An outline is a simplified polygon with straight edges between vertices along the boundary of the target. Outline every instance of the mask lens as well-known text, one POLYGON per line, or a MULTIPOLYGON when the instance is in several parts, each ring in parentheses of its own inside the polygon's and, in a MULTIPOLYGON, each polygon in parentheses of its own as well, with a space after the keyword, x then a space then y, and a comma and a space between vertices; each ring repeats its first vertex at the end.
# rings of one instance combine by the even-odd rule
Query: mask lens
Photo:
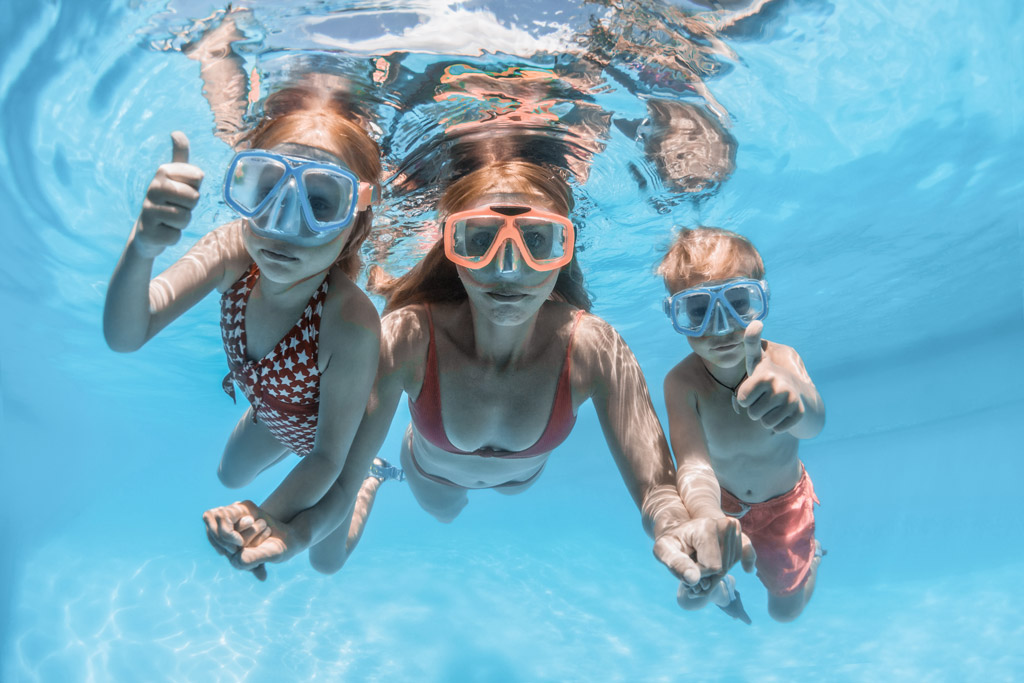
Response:
POLYGON ((472 259, 479 259, 485 255, 492 245, 497 234, 505 222, 503 218, 486 216, 487 217, 473 217, 457 221, 452 225, 453 233, 452 247, 455 253, 460 256, 472 259))
POLYGON ((253 214, 266 199, 277 187, 286 171, 284 164, 275 159, 257 156, 249 156, 238 160, 228 181, 227 194, 245 213, 253 214))
POLYGON ((567 239, 567 228, 562 224, 539 218, 520 218, 515 220, 523 241, 533 259, 539 262, 550 261, 560 258, 565 255, 565 247, 567 239))
POLYGON ((311 227, 331 226, 331 230, 348 219, 353 204, 354 188, 350 178, 324 169, 312 169, 303 172, 301 176, 310 210, 314 220, 318 225, 311 227))
POLYGON ((759 289, 753 285, 744 283, 735 285, 725 290, 723 294, 728 303, 743 322, 748 323, 758 318, 764 312, 764 300, 759 289))
POLYGON ((696 330, 700 329, 707 315, 711 301, 711 297, 709 293, 698 292, 675 298, 673 316, 678 326, 690 330, 696 330))

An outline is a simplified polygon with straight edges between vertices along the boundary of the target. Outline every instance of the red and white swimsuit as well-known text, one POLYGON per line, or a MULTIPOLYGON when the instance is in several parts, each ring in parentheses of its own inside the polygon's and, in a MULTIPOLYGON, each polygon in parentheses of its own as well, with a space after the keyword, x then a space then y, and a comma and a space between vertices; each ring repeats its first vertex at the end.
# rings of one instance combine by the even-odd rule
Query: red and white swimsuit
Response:
POLYGON ((322 311, 328 288, 328 277, 315 291, 298 321, 266 356, 258 360, 249 360, 246 353, 245 315, 249 296, 259 277, 258 268, 254 263, 249 271, 231 286, 221 297, 221 332, 230 371, 222 382, 223 390, 235 400, 234 384, 238 385, 253 408, 252 413, 254 422, 263 422, 282 445, 299 455, 311 453, 315 440, 319 403, 320 372, 318 366, 318 338, 322 311))

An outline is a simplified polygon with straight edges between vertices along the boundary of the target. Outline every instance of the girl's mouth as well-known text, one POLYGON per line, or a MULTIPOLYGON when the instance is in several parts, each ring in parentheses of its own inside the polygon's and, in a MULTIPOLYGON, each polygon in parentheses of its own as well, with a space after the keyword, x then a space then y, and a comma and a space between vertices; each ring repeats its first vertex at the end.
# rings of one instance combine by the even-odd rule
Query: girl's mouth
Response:
POLYGON ((260 252, 264 257, 271 261, 286 262, 296 261, 297 259, 291 256, 277 252, 271 251, 267 249, 261 249, 260 252))

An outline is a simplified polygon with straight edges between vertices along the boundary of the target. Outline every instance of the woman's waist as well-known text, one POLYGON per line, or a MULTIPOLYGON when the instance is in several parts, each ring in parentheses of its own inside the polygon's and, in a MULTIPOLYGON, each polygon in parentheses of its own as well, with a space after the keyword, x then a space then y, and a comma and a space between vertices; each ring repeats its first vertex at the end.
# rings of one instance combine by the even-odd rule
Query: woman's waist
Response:
POLYGON ((549 453, 521 456, 514 452, 486 449, 468 453, 453 453, 431 442, 416 429, 415 425, 410 425, 412 435, 410 447, 417 465, 428 474, 446 479, 458 485, 468 488, 485 488, 528 479, 540 471, 546 463, 549 453))

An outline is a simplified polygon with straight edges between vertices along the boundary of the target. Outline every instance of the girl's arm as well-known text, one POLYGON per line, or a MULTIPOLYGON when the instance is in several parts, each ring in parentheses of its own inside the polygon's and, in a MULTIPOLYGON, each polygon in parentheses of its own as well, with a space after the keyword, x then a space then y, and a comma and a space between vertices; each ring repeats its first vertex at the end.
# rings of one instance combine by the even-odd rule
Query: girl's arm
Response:
POLYGON ((386 438, 403 392, 422 379, 427 340, 426 323, 417 307, 410 306, 389 314, 381 320, 380 354, 376 377, 363 415, 340 475, 320 500, 288 521, 272 516, 248 501, 208 511, 204 515, 208 535, 218 552, 233 553, 231 563, 238 569, 254 569, 266 562, 282 562, 324 539, 346 518, 354 505, 360 488, 373 460, 386 438))
POLYGON ((290 520, 301 511, 314 505, 322 498, 341 473, 367 405, 374 382, 380 350, 380 321, 376 310, 368 298, 350 281, 338 272, 335 276, 339 283, 330 289, 321 319, 319 338, 320 365, 327 367, 321 375, 318 425, 313 449, 296 466, 263 503, 260 508, 278 520, 290 520))
POLYGON ((593 401, 609 447, 626 485, 643 515, 644 528, 655 540, 654 554, 678 578, 690 585, 697 585, 703 576, 719 574, 741 558, 741 541, 738 522, 724 519, 719 523, 691 519, 676 489, 675 472, 663 431, 655 413, 639 364, 621 337, 607 323, 588 315, 578 332, 574 359, 582 356, 583 383, 593 401))
POLYGON ((199 168, 188 163, 188 140, 181 132, 172 133, 173 162, 160 166, 147 191, 142 210, 108 286, 103 319, 105 339, 112 349, 125 352, 136 350, 172 321, 194 305, 232 274, 237 278, 248 259, 241 241, 239 224, 229 224, 203 237, 188 253, 159 276, 151 281, 154 259, 168 246, 177 242, 191 218, 191 210, 198 200, 203 173, 199 168))

